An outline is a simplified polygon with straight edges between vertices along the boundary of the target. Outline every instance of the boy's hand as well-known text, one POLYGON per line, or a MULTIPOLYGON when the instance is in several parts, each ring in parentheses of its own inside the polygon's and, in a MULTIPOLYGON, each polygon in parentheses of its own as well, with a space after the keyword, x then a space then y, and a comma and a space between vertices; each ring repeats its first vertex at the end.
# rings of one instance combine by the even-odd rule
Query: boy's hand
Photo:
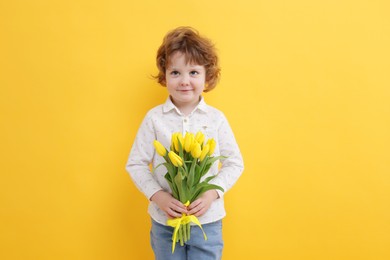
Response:
POLYGON ((187 209, 185 205, 179 201, 172 197, 172 195, 165 191, 161 190, 157 192, 151 197, 151 201, 155 202, 160 209, 164 211, 168 218, 172 218, 181 217, 183 212, 187 214, 187 209))
POLYGON ((219 198, 219 196, 216 190, 209 190, 202 194, 198 199, 194 201, 188 206, 188 211, 189 209, 188 215, 193 215, 197 217, 201 216, 202 215, 208 210, 211 205, 211 203, 215 200, 219 198))

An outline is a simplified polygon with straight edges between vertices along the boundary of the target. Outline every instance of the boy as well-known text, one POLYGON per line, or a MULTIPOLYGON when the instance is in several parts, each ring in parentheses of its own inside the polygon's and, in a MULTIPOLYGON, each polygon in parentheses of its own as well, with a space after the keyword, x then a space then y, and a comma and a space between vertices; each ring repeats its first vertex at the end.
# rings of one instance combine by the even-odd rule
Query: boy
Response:
POLYGON ((151 243, 156 259, 220 259, 223 247, 222 232, 222 218, 226 215, 223 198, 224 193, 232 187, 243 171, 243 164, 242 157, 229 124, 222 112, 206 104, 202 96, 202 92, 208 92, 216 86, 220 75, 218 60, 214 46, 209 40, 199 35, 197 31, 189 27, 179 27, 168 33, 165 37, 157 53, 157 66, 160 73, 155 77, 161 85, 167 88, 169 95, 165 103, 154 108, 149 111, 143 121, 138 132, 129 157, 126 168, 138 189, 150 200, 148 211, 152 218, 151 243), (222 155, 228 157, 220 162, 222 167, 218 170, 218 163, 214 164, 204 178, 213 175, 217 175, 210 183, 221 186, 225 191, 209 190, 187 207, 172 197, 170 189, 164 177, 166 170, 161 166, 152 175, 149 168, 151 162, 154 168, 164 160, 156 154, 152 142, 157 139, 165 148, 170 146, 172 133, 179 132, 185 133, 190 132, 195 133, 202 130, 207 139, 212 138, 216 140, 215 156, 222 155), (196 216, 199 220, 209 239, 204 241, 202 232, 199 227, 193 226, 191 230, 191 239, 182 247, 177 247, 173 255, 171 251, 172 235, 173 228, 166 225, 167 219, 181 217, 183 213, 196 216))

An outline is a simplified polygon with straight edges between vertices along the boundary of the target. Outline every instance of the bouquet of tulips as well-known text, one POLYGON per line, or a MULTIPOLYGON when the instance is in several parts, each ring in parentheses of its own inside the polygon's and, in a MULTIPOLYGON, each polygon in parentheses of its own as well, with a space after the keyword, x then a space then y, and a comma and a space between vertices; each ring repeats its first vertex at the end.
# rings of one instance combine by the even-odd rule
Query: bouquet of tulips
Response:
MULTIPOLYGON (((216 144, 215 139, 209 139, 206 141, 203 133, 199 131, 196 135, 187 132, 184 137, 181 133, 173 133, 169 152, 161 143, 155 140, 154 145, 157 153, 165 159, 165 162, 157 166, 154 170, 161 165, 165 166, 167 172, 164 176, 168 183, 172 191, 172 196, 187 206, 194 201, 206 191, 214 189, 223 190, 220 186, 208 183, 216 176, 211 176, 206 178, 202 178, 209 170, 213 163, 220 159, 226 157, 220 156, 212 157, 216 144)), ((178 241, 182 247, 186 241, 190 239, 190 223, 192 222, 199 226, 202 230, 204 235, 204 239, 208 240, 199 221, 195 216, 183 214, 181 218, 169 219, 166 224, 175 228, 172 237, 172 254, 174 251, 175 245, 178 241)))

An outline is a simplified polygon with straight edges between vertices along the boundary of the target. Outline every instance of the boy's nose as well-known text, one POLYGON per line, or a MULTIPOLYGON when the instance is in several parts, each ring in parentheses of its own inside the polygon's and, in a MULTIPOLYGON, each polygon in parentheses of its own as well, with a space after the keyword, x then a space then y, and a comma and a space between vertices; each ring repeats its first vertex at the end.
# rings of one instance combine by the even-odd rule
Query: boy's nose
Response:
POLYGON ((189 85, 189 81, 190 83, 189 78, 188 76, 183 76, 180 84, 181 86, 185 86, 189 85))

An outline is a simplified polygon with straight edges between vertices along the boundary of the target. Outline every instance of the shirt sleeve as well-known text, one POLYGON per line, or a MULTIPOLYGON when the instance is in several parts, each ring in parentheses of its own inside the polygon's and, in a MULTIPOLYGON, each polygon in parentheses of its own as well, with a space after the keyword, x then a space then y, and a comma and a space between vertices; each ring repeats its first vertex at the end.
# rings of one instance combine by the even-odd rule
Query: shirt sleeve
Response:
POLYGON ((243 160, 242 156, 235 138, 232 130, 225 116, 222 114, 222 122, 218 129, 218 143, 219 147, 220 155, 228 157, 220 160, 222 165, 217 175, 210 183, 215 184, 221 186, 225 191, 216 190, 221 198, 236 182, 241 175, 244 169, 243 160))
POLYGON ((151 117, 147 115, 142 122, 137 134, 134 142, 126 165, 126 169, 137 188, 150 200, 153 194, 162 189, 162 188, 152 174, 149 167, 153 159, 155 152, 153 146, 153 142, 155 139, 155 133, 151 117))

